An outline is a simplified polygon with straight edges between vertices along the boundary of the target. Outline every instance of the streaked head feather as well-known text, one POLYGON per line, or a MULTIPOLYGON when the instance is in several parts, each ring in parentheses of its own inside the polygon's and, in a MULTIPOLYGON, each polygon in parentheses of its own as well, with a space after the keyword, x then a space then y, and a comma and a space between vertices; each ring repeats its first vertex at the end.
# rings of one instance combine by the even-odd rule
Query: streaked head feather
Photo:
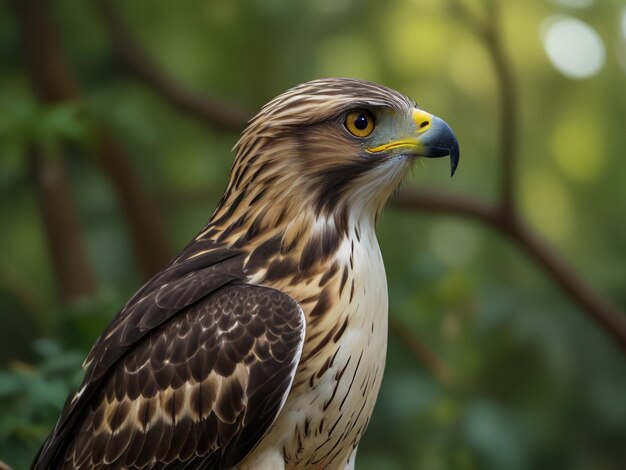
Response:
POLYGON ((229 234, 234 241, 245 233, 256 220, 258 229, 274 227, 278 221, 287 224, 303 211, 309 211, 314 218, 321 213, 349 213, 354 209, 374 218, 390 194, 400 181, 408 165, 403 162, 368 158, 364 155, 362 142, 347 134, 342 123, 347 112, 357 109, 381 109, 407 117, 416 105, 412 100, 395 91, 377 84, 356 79, 328 78, 312 81, 292 88, 266 104, 252 120, 235 147, 236 155, 225 194, 212 219, 223 228, 228 224, 238 223, 236 234, 229 234))

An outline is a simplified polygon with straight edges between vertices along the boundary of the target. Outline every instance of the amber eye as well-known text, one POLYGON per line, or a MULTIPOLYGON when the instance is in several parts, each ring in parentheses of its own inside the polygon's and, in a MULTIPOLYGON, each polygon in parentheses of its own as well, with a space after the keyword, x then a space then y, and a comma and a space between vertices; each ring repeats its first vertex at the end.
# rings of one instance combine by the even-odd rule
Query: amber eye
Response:
POLYGON ((373 116, 368 111, 353 111, 347 114, 344 124, 347 130, 353 135, 357 137, 367 137, 373 132, 375 125, 373 116))

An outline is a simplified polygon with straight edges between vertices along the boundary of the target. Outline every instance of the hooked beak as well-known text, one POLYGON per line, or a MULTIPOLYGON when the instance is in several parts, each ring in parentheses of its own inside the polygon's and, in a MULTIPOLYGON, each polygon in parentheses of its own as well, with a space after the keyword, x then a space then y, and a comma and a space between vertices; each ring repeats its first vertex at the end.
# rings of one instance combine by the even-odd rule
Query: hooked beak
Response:
POLYGON ((416 156, 429 158, 450 157, 451 172, 451 176, 454 174, 458 165, 460 153, 458 141, 449 125, 441 119, 426 112, 415 108, 412 113, 412 118, 416 124, 416 129, 415 134, 405 138, 375 147, 366 149, 368 152, 373 153, 391 152, 406 153, 416 156))

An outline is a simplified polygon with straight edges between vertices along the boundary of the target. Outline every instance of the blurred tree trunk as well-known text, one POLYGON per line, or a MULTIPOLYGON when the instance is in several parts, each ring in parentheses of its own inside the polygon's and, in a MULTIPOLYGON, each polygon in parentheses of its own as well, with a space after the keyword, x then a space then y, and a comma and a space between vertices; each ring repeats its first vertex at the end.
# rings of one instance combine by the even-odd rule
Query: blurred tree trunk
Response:
MULTIPOLYGON (((36 191, 53 267, 62 300, 66 302, 80 297, 93 295, 97 288, 96 279, 85 250, 79 223, 61 157, 43 156, 33 144, 28 155, 32 179, 36 191)), ((44 14, 38 9, 44 6, 40 2, 11 0, 10 4, 19 20, 24 51, 23 58, 34 88, 44 102, 57 102, 77 92, 75 83, 62 72, 64 67, 63 58, 47 40, 50 33, 47 29, 44 14)))
POLYGON ((161 215, 156 205, 144 189, 140 179, 123 149, 115 139, 105 132, 101 132, 97 151, 101 168, 115 187, 122 211, 129 229, 135 257, 144 278, 149 278, 163 268, 172 256, 170 244, 164 228, 161 215))
MULTIPOLYGON (((124 216, 130 230, 130 234, 136 260, 144 277, 149 277, 162 268, 170 259, 171 251, 158 208, 148 196, 121 145, 104 129, 100 128, 98 134, 97 157, 101 167, 115 189, 124 216)), ((51 2, 42 2, 38 0, 8 0, 21 30, 24 62, 35 91, 42 101, 48 103, 57 103, 78 98, 81 92, 64 55, 59 37, 53 23, 49 6, 51 2)))
POLYGON ((33 147, 29 153, 29 161, 32 178, 36 191, 44 228, 48 242, 52 263, 62 300, 68 302, 83 296, 90 296, 96 293, 97 283, 85 250, 80 227, 63 164, 62 159, 51 155, 43 155, 33 147))

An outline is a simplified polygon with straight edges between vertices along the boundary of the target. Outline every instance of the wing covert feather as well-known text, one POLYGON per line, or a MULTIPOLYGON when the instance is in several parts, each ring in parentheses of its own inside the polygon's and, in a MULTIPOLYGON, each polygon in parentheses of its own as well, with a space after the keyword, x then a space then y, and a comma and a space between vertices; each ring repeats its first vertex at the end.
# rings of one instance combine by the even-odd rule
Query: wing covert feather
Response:
POLYGON ((303 313, 297 302, 287 295, 274 289, 243 284, 229 284, 179 312, 168 321, 157 327, 124 354, 108 373, 68 437, 74 436, 64 452, 62 462, 51 463, 51 467, 90 469, 115 467, 146 468, 192 468, 228 469, 240 462, 260 441, 276 418, 289 392, 301 354, 305 329, 303 313))

